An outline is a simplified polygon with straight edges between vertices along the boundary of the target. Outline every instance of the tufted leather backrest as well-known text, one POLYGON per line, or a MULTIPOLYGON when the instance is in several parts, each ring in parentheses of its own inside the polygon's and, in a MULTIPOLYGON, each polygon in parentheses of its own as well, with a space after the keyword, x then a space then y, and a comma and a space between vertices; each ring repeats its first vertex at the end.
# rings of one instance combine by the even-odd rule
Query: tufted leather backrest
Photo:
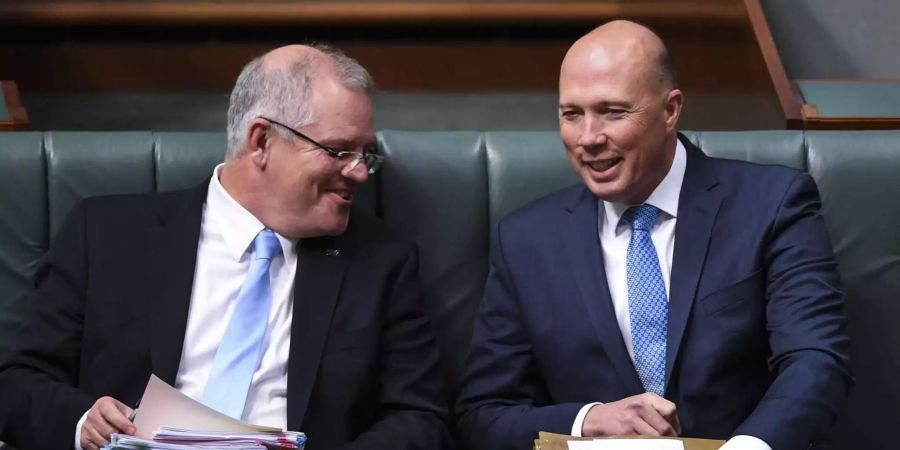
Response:
MULTIPOLYGON (((455 395, 467 353, 472 326, 488 268, 490 232, 502 216, 561 187, 577 182, 556 132, 418 132, 383 131, 378 134, 379 150, 388 158, 384 168, 358 195, 356 202, 420 244, 420 272, 426 306, 437 331, 451 397, 455 395)), ((847 409, 834 433, 833 448, 889 448, 888 434, 868 431, 896 429, 900 416, 900 329, 892 321, 900 317, 900 232, 900 131, 847 132, 757 131, 753 132, 686 132, 687 137, 709 155, 798 168, 809 172, 816 179, 823 199, 823 214, 830 231, 848 295, 847 309, 851 319, 852 365, 858 380, 847 409)), ((224 155, 225 137, 220 133, 78 132, 0 133, 0 354, 7 351, 23 310, 35 268, 51 237, 74 202, 86 196, 114 193, 161 191, 186 188, 204 181, 224 155)))

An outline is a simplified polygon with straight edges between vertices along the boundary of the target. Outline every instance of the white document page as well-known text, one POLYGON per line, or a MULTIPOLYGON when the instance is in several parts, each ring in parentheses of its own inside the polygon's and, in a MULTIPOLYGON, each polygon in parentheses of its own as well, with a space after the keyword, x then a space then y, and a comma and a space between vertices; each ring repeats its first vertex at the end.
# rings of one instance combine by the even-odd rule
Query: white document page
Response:
POLYGON ((152 439, 154 433, 164 427, 168 427, 193 430, 240 432, 267 432, 278 433, 281 429, 256 425, 234 419, 202 404, 185 395, 156 376, 151 375, 143 396, 134 421, 136 429, 135 436, 146 439, 152 439))
POLYGON ((568 441, 568 449, 571 450, 684 450, 683 442, 675 439, 596 439, 589 441, 568 441))

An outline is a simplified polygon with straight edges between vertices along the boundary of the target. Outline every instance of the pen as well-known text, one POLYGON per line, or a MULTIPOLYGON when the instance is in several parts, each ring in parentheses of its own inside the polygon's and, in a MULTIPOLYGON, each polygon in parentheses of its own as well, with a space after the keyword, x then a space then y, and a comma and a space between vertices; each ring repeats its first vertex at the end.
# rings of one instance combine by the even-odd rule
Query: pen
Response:
POLYGON ((135 420, 138 409, 140 405, 141 399, 139 399, 135 404, 131 413, 128 418, 129 421, 132 422, 135 420))

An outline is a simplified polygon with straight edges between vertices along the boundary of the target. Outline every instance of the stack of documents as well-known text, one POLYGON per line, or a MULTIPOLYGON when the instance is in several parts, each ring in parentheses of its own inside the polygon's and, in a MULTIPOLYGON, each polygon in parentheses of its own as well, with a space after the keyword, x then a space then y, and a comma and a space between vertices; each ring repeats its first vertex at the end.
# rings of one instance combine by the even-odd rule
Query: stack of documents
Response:
POLYGON ((568 441, 568 450, 684 450, 684 445, 681 441, 674 439, 596 439, 588 441, 568 441))
POLYGON ((146 388, 134 420, 136 431, 134 436, 113 434, 110 443, 103 450, 132 450, 136 449, 185 450, 197 449, 210 450, 258 450, 303 449, 307 439, 304 433, 283 430, 279 428, 251 424, 228 417, 190 398, 152 374, 146 388))
POLYGON ((246 432, 236 433, 232 432, 198 431, 164 427, 155 433, 153 439, 145 439, 132 436, 112 434, 111 443, 105 449, 140 450, 154 449, 167 450, 189 450, 193 449, 214 450, 250 450, 303 449, 306 441, 306 436, 299 432, 280 432, 276 433, 258 432, 246 432))
POLYGON ((623 436, 607 438, 594 438, 576 437, 544 432, 540 432, 538 438, 534 442, 533 450, 717 450, 726 442, 721 440, 714 440, 691 438, 666 438, 643 436, 623 436))

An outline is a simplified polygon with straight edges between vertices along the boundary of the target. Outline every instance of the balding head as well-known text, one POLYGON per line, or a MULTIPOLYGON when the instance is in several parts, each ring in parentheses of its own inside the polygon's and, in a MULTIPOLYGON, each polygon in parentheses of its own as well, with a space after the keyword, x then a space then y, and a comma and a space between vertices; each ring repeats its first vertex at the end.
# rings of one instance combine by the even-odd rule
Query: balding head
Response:
POLYGON ((289 45, 277 48, 270 51, 261 56, 262 66, 265 71, 269 72, 275 70, 287 70, 293 65, 299 61, 318 59, 321 62, 328 62, 328 58, 326 58, 324 53, 314 47, 306 45, 298 45, 289 45))
POLYGON ((301 127, 314 122, 317 113, 309 103, 310 90, 317 81, 335 81, 345 87, 369 92, 373 86, 372 78, 360 64, 333 47, 318 45, 289 45, 275 49, 253 60, 244 67, 238 78, 230 98, 228 113, 228 157, 236 156, 244 147, 248 125, 256 118, 262 116, 277 118, 296 127, 301 127))
POLYGON ((562 65, 561 71, 577 67, 593 66, 616 67, 630 67, 634 75, 640 77, 650 86, 655 84, 666 90, 677 88, 677 76, 671 56, 662 40, 653 31, 642 25, 624 20, 616 20, 597 27, 574 43, 568 51, 562 65))
POLYGON ((367 71, 355 61, 330 47, 292 45, 273 50, 251 61, 240 74, 231 97, 228 115, 229 148, 225 164, 215 172, 223 189, 266 227, 284 236, 298 239, 321 236, 337 236, 346 230, 355 188, 367 180, 372 159, 362 161, 374 139, 372 104, 369 94, 372 82, 367 71))
POLYGON ((560 69, 560 100, 559 111, 561 136, 573 166, 585 184, 598 198, 615 203, 641 204, 653 191, 669 170, 676 147, 676 127, 683 101, 681 92, 675 88, 675 78, 668 53, 660 38, 644 26, 626 21, 614 21, 595 29, 574 43, 567 53, 560 69))

